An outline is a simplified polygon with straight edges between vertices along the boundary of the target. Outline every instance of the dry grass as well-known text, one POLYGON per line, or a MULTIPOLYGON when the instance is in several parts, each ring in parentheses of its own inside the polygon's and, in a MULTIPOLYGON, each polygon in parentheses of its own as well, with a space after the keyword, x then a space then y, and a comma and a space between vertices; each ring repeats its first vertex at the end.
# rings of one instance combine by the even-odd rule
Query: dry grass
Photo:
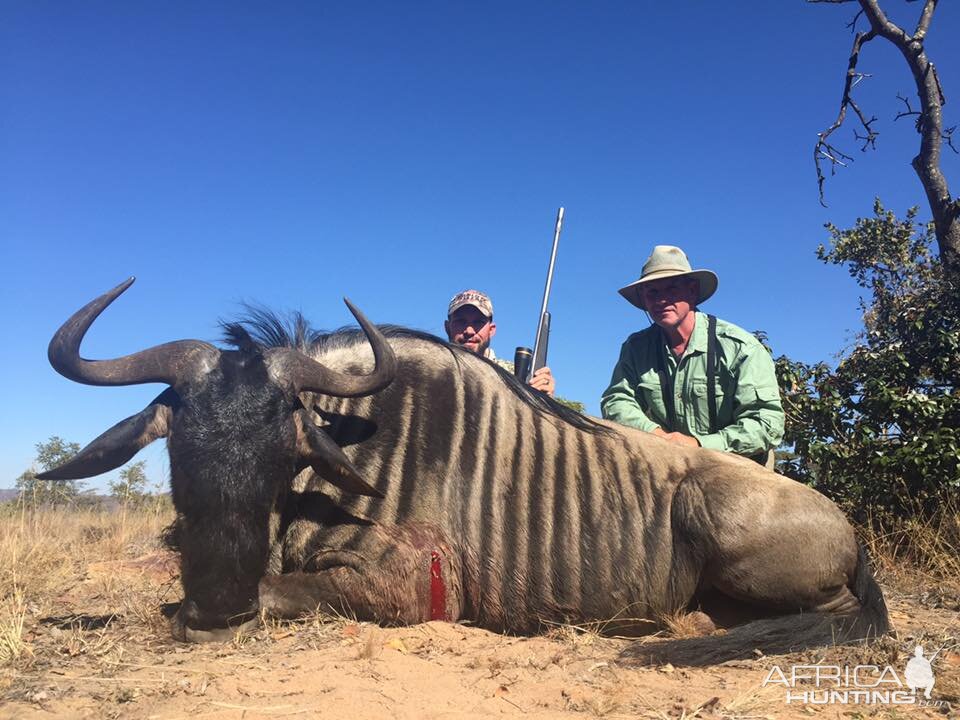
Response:
POLYGON ((883 579, 896 580, 905 574, 914 580, 918 574, 936 583, 944 582, 953 586, 952 591, 960 592, 960 500, 954 500, 944 505, 935 514, 928 516, 917 515, 907 518, 874 517, 864 526, 858 528, 859 534, 868 549, 876 569, 881 572, 883 579))
POLYGON ((16 662, 29 652, 23 637, 25 619, 27 614, 26 603, 23 592, 15 588, 9 595, 5 596, 0 604, 0 665, 11 664, 16 662))
POLYGON ((669 636, 678 639, 700 637, 714 632, 716 628, 710 618, 702 612, 697 611, 693 612, 679 611, 662 616, 660 621, 669 636))
MULTIPOLYGON (((56 616, 58 604, 81 580, 91 583, 94 595, 101 600, 103 614, 129 615, 140 621, 158 621, 156 603, 137 592, 137 581, 108 570, 95 577, 88 577, 91 565, 132 559, 160 549, 158 539, 162 528, 172 520, 172 513, 152 510, 110 512, 92 509, 50 508, 31 509, 22 505, 6 505, 0 513, 0 665, 20 666, 31 661, 34 654, 26 631, 48 616, 56 616)), ((72 627, 68 618, 50 622, 58 654, 69 656, 85 653, 106 654, 103 621, 95 623, 76 621, 72 627)))
MULTIPOLYGON (((762 674, 759 663, 738 672, 750 674, 752 684, 720 688, 716 681, 683 669, 626 669, 615 663, 620 641, 610 638, 630 614, 627 610, 606 623, 544 625, 548 647, 538 647, 534 661, 516 638, 501 638, 461 657, 457 639, 419 646, 416 641, 352 618, 319 612, 292 622, 266 618, 259 628, 237 637, 231 645, 184 648, 172 642, 158 604, 180 599, 179 582, 141 559, 159 554, 161 530, 173 519, 171 511, 30 510, 8 507, 0 510, 0 696, 38 706, 63 700, 58 689, 73 684, 75 697, 92 697, 118 711, 176 695, 203 698, 214 707, 241 708, 245 694, 227 694, 239 678, 287 662, 305 662, 296 653, 316 650, 325 663, 347 661, 336 672, 350 672, 350 661, 374 684, 399 650, 405 656, 438 660, 437 673, 459 666, 474 693, 491 683, 498 702, 528 709, 540 707, 581 713, 585 716, 726 719, 776 716, 782 699, 753 685, 762 674), (521 687, 560 681, 570 686, 569 695, 521 694, 521 687)), ((904 594, 918 599, 925 588, 957 585, 960 599, 960 509, 929 519, 880 524, 860 529, 887 586, 894 577, 912 577, 912 587, 904 579, 904 594)), ((915 642, 930 648, 951 647, 958 642, 955 621, 953 627, 930 626, 929 634, 889 639, 868 646, 822 650, 837 662, 904 665, 904 647, 915 642)), ((688 637, 702 633, 695 615, 679 614, 661 619, 671 637, 688 637)), ((946 670, 938 675, 940 697, 960 700, 960 680, 954 689, 946 670)), ((261 698, 281 690, 258 688, 261 698)), ((725 670, 729 679, 739 671, 725 670)), ((910 613, 920 604, 911 600, 910 613)))

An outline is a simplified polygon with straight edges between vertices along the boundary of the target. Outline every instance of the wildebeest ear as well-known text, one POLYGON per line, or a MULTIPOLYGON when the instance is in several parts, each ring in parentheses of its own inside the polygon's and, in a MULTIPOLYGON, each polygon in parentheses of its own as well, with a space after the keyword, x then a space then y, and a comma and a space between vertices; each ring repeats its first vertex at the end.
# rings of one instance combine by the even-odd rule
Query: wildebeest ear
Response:
POLYGON ((307 410, 300 410, 295 413, 298 432, 298 449, 301 459, 310 465, 319 476, 344 491, 362 495, 383 498, 384 494, 364 480, 336 442, 314 424, 307 410))
POLYGON ((173 407, 179 400, 174 389, 168 388, 142 411, 121 421, 95 439, 70 460, 57 468, 37 475, 40 480, 71 480, 92 477, 114 469, 124 464, 141 449, 158 438, 167 436, 173 407))

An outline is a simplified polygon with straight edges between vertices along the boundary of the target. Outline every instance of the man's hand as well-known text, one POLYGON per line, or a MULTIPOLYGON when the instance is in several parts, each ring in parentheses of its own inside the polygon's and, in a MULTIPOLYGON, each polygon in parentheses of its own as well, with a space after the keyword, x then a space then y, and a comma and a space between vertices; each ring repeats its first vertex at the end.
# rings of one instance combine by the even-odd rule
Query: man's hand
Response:
POLYGON ((700 447, 699 441, 695 438, 679 432, 669 432, 669 433, 658 427, 652 431, 655 435, 673 443, 694 447, 700 447))
POLYGON ((553 397, 555 389, 555 381, 549 368, 543 366, 534 373, 529 383, 533 388, 541 391, 552 397, 553 397))

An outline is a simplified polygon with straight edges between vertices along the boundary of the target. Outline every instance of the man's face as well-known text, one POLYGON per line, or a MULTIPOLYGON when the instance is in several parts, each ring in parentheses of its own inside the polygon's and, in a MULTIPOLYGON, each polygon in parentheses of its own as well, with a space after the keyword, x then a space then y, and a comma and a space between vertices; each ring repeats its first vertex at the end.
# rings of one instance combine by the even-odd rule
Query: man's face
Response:
POLYGON ((460 345, 473 352, 482 355, 489 346, 496 330, 496 326, 492 319, 487 318, 480 310, 471 305, 466 305, 459 308, 451 315, 445 323, 445 329, 450 342, 460 345))
POLYGON ((658 326, 665 328, 675 328, 683 322, 695 306, 699 295, 699 284, 697 280, 687 277, 673 277, 644 283, 641 287, 640 292, 641 298, 647 311, 658 326))

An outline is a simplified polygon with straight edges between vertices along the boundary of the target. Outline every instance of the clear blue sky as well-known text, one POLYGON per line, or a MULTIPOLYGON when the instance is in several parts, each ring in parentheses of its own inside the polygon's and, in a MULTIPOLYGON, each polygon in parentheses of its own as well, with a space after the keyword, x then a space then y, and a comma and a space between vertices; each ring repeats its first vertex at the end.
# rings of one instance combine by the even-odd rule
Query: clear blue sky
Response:
MULTIPOLYGON (((811 153, 816 134, 835 118, 852 35, 845 27, 855 7, 787 1, 580 3, 57 2, 10 0, 0 6, 0 231, 4 327, 0 487, 9 487, 34 458, 34 444, 56 434, 83 444, 148 402, 161 387, 97 388, 76 385, 58 376, 46 362, 51 333, 79 306, 132 274, 139 280, 97 323, 82 348, 87 357, 115 356, 177 338, 218 339, 217 320, 235 315, 242 300, 302 311, 320 328, 335 328, 351 320, 340 298, 349 295, 374 321, 404 324, 441 334, 447 300, 459 289, 477 287, 493 296, 499 329, 494 345, 503 357, 533 342, 556 208, 564 204, 567 216, 556 267, 550 358, 560 392, 595 411, 623 339, 647 321, 615 291, 635 277, 654 243, 684 246, 695 266, 716 270, 721 287, 705 308, 750 330, 765 329, 776 352, 807 361, 830 360, 858 328, 857 290, 843 269, 823 266, 813 255, 829 219, 842 226, 869 212, 875 194, 898 212, 924 199, 909 162, 919 144, 909 120, 893 124, 897 92, 912 93, 912 81, 894 48, 877 41, 867 46, 860 67, 875 76, 861 86, 861 105, 878 118, 879 151, 861 156, 849 127, 837 134, 857 162, 827 183, 829 209, 819 206, 811 153)), ((941 3, 927 44, 951 99, 960 95, 959 11, 955 3, 941 3)), ((166 479, 162 442, 141 453, 153 481, 166 479)), ((955 193, 960 186, 960 163, 948 150, 944 163, 955 193)), ((920 5, 887 0, 898 18, 914 17, 920 5)), ((947 104, 947 126, 959 122, 954 104, 947 104)))

